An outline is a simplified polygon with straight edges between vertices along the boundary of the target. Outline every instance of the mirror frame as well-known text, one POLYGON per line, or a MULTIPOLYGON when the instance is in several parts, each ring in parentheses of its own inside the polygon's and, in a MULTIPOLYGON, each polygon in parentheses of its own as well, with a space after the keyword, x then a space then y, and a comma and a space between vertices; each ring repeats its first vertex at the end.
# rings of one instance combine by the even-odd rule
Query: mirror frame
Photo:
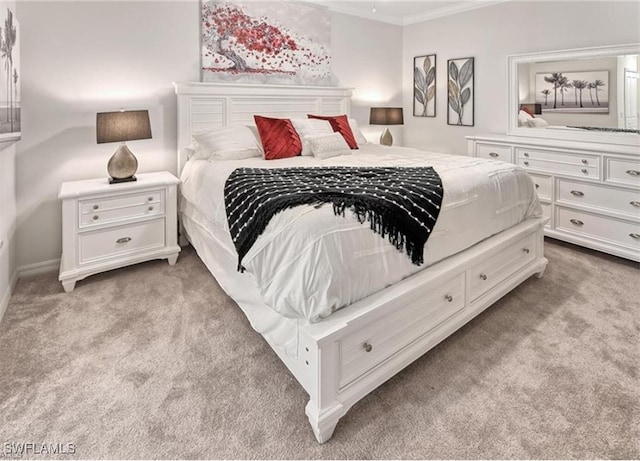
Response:
POLYGON ((587 132, 573 131, 549 130, 518 127, 519 89, 518 64, 537 62, 564 61, 566 60, 586 58, 600 58, 630 54, 640 54, 640 43, 629 44, 565 50, 507 56, 508 78, 507 135, 535 138, 556 139, 580 142, 596 142, 636 146, 640 146, 640 135, 635 136, 627 134, 622 134, 586 131, 587 132))

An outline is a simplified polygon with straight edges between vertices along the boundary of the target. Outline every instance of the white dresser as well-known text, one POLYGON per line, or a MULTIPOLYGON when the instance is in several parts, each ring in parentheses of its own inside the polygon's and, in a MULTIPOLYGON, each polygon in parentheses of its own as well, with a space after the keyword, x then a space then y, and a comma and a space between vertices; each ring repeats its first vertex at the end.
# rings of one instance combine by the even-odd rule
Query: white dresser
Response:
POLYGON ((527 170, 533 178, 544 213, 550 220, 545 229, 545 235, 640 262, 640 153, 637 147, 608 144, 586 143, 502 135, 468 136, 468 155, 514 163, 527 170))
POLYGON ((97 273, 153 259, 168 259, 170 265, 175 264, 181 248, 177 245, 177 187, 179 180, 168 172, 137 174, 138 181, 115 184, 109 184, 107 178, 63 183, 58 196, 62 201, 63 250, 59 278, 66 292, 72 291, 77 281, 97 273))

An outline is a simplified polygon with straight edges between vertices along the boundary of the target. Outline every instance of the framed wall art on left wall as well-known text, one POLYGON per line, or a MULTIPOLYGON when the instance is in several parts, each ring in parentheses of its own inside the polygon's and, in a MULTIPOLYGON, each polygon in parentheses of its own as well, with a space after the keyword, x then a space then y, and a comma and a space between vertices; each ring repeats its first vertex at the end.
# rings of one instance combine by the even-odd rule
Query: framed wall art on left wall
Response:
POLYGON ((21 138, 20 85, 21 81, 20 64, 20 48, 19 44, 20 30, 18 22, 13 10, 4 2, 0 2, 0 121, 0 142, 16 141, 21 138))

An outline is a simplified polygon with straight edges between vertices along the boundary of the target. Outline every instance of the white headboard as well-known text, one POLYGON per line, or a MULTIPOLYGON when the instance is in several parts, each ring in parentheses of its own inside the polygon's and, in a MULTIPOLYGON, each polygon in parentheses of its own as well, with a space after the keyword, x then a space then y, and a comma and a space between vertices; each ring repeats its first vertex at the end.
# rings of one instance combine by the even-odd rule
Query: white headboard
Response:
POLYGON ((191 144, 192 133, 210 128, 234 124, 254 124, 253 115, 260 115, 283 118, 305 118, 310 113, 325 115, 350 114, 350 100, 352 93, 352 88, 238 84, 220 83, 174 82, 177 99, 178 145, 177 171, 180 176, 187 159, 183 149, 191 144))

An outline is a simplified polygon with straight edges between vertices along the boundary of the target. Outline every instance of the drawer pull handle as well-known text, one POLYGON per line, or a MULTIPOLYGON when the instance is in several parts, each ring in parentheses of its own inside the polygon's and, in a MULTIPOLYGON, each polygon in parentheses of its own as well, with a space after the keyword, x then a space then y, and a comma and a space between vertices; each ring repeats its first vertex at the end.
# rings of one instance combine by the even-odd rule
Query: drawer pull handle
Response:
POLYGON ((523 155, 525 156, 523 157, 529 157, 529 153, 527 152, 526 151, 523 155))
POLYGON ((538 189, 540 188, 539 184, 535 184, 535 188, 538 189))
POLYGON ((630 204, 631 205, 634 207, 636 207, 640 208, 640 202, 636 201, 631 201, 630 204))
POLYGON ((525 247, 522 251, 527 254, 530 253, 530 249, 525 247))
POLYGON ((482 280, 487 280, 487 275, 485 274, 480 274, 479 278, 482 280))
POLYGON ((445 294, 445 298, 447 302, 451 303, 453 301, 453 297, 451 295, 447 294, 446 296, 445 294))
POLYGON ((371 352, 372 348, 373 348, 372 345, 366 342, 361 345, 366 352, 371 352))
POLYGON ((94 221, 99 219, 99 216, 98 215, 94 215, 93 218, 94 221))
POLYGON ((496 158, 500 155, 498 153, 494 152, 490 152, 489 155, 494 158, 496 158))
POLYGON ((630 237, 636 240, 640 240, 640 234, 632 233, 628 235, 630 236, 630 237))
POLYGON ((577 197, 583 197, 584 195, 584 193, 580 191, 579 191, 574 190, 570 191, 571 194, 577 197))
POLYGON ((529 162, 528 161, 524 161, 523 163, 525 166, 529 166, 529 162))
POLYGON ((627 170, 626 173, 632 176, 640 176, 640 171, 636 170, 627 170))
POLYGON ((584 159, 581 160, 583 164, 587 165, 588 164, 588 160, 584 159))
POLYGON ((578 226, 583 226, 584 224, 585 223, 581 221, 576 219, 570 219, 570 222, 575 225, 578 226))
POLYGON ((153 197, 148 197, 148 201, 153 201, 153 197))
POLYGON ((116 242, 117 243, 121 244, 130 242, 133 239, 130 237, 124 237, 117 239, 116 242))
POLYGON ((588 170, 586 168, 582 168, 584 169, 581 169, 581 172, 585 174, 588 174, 588 170))
POLYGON ((149 206, 148 209, 149 211, 153 211, 154 207, 153 206, 149 206))
POLYGON ((97 205, 93 205, 93 210, 98 210, 99 206, 97 205))

